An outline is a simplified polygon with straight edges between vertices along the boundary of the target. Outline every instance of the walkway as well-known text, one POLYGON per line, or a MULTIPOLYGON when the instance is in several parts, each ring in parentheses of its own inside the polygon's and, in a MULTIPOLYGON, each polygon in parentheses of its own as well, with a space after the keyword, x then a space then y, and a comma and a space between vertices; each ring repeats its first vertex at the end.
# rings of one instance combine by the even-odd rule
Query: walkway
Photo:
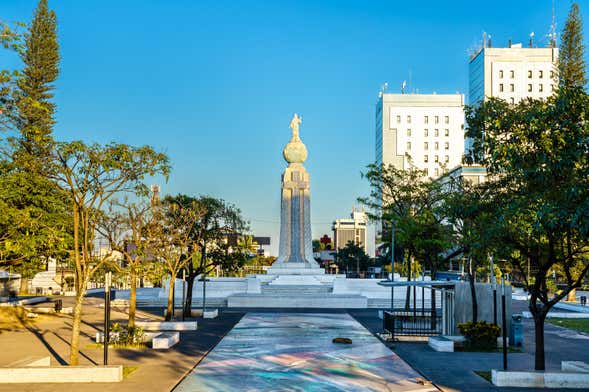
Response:
POLYGON ((217 346, 174 391, 179 392, 214 391, 438 391, 433 386, 425 387, 414 380, 421 376, 347 313, 248 313, 217 346), (331 343, 334 337, 347 337, 353 340, 352 345, 331 343))

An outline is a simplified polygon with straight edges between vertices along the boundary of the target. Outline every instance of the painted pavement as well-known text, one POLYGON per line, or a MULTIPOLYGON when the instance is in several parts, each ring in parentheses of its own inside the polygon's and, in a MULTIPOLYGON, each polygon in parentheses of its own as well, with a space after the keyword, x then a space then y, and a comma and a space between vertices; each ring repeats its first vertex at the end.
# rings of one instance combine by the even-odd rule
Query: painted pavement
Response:
POLYGON ((424 387, 414 381, 421 376, 389 349, 353 318, 347 314, 260 313, 247 313, 233 329, 181 383, 174 391, 179 392, 210 391, 377 391, 438 391, 433 387, 424 387), (354 340, 352 345, 331 343, 334 337, 346 337, 354 340))

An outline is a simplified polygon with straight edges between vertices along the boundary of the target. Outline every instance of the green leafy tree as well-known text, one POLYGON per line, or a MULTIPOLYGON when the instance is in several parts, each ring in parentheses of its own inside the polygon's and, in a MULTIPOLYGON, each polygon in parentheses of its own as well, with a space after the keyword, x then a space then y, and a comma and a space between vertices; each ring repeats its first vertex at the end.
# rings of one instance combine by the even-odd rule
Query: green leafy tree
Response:
POLYGON ((247 224, 241 215, 241 211, 235 206, 221 199, 208 196, 202 196, 195 198, 184 195, 177 195, 174 200, 179 204, 187 207, 191 206, 202 212, 201 213, 190 234, 194 245, 197 249, 199 256, 195 258, 186 266, 187 274, 187 293, 184 305, 185 315, 190 316, 192 304, 192 297, 194 282, 197 276, 201 275, 205 276, 218 266, 229 271, 238 269, 242 264, 242 255, 232 255, 232 253, 241 253, 237 246, 232 247, 228 242, 230 236, 237 236, 247 229, 247 224), (214 257, 208 257, 214 253, 214 257))
POLYGON ((351 271, 355 270, 358 275, 362 271, 366 271, 371 261, 369 256, 365 252, 364 248, 356 244, 352 241, 348 241, 345 247, 339 250, 337 258, 339 264, 339 268, 347 271, 351 271))
POLYGON ((545 370, 544 337, 544 324, 546 316, 552 307, 572 290, 580 286, 589 269, 589 162, 587 158, 589 127, 585 119, 589 110, 589 97, 581 87, 560 87, 558 94, 546 100, 525 100, 514 106, 501 100, 491 99, 477 107, 467 109, 468 135, 474 139, 477 151, 491 176, 489 186, 495 190, 489 197, 498 214, 492 229, 500 257, 508 261, 514 270, 519 271, 530 294, 529 308, 534 318, 535 330, 535 370, 545 370), (559 265, 564 276, 562 292, 551 295, 546 278, 555 267, 559 265), (528 263, 534 271, 532 282, 526 276, 528 263))
POLYGON ((147 194, 147 190, 142 181, 146 176, 160 174, 168 175, 169 171, 168 159, 166 155, 156 152, 149 146, 135 147, 123 144, 114 144, 102 145, 96 144, 88 145, 80 141, 55 143, 51 170, 49 176, 67 192, 72 216, 73 240, 72 257, 74 261, 76 295, 73 315, 70 360, 70 365, 77 365, 79 358, 79 338, 83 299, 87 285, 101 266, 108 261, 106 257, 96 257, 94 241, 102 212, 107 206, 107 202, 118 195, 125 194, 147 194))
POLYGON ((580 14, 578 3, 573 3, 570 10, 562 35, 561 44, 559 50, 559 58, 558 62, 559 68, 559 81, 561 86, 566 88, 577 87, 584 87, 586 81, 585 68, 582 20, 580 14))

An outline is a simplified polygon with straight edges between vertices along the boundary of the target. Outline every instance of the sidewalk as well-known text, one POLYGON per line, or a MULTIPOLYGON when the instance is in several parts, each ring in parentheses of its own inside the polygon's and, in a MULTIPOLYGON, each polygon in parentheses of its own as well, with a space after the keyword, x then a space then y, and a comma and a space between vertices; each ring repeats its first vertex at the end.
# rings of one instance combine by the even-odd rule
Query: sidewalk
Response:
MULTIPOLYGON (((121 364, 127 367, 136 367, 134 371, 120 383, 58 384, 0 384, 0 392, 17 391, 32 391, 46 392, 60 390, 81 390, 85 392, 112 391, 155 391, 168 392, 202 359, 243 316, 243 312, 221 311, 218 319, 198 320, 198 330, 193 332, 181 332, 181 342, 169 350, 155 350, 109 349, 109 364, 121 364)), ((0 366, 31 356, 51 356, 51 366, 66 365, 69 358, 69 346, 71 326, 71 316, 65 315, 47 318, 34 324, 32 328, 0 333, 0 345, 2 352, 0 359, 0 366)), ((103 356, 103 347, 91 347, 95 333, 102 330, 104 308, 98 307, 102 300, 94 298, 86 298, 84 309, 84 319, 80 341, 80 365, 102 364, 103 356)), ((112 321, 126 322, 127 315, 113 310, 111 314, 112 321)), ((161 308, 153 311, 161 315, 161 308)))
MULTIPOLYGON (((476 370, 488 371, 492 369, 503 369, 502 353, 482 353, 464 352, 446 353, 433 351, 426 343, 416 342, 395 342, 394 351, 403 359, 444 391, 463 391, 467 392, 490 391, 529 391, 533 389, 509 388, 497 388, 473 372, 476 370)), ((579 333, 547 323, 545 327, 545 341, 546 369, 551 370, 560 370, 561 360, 575 360, 589 362, 589 335, 579 333)), ((524 345, 522 353, 508 353, 508 370, 534 370, 534 328, 533 321, 524 319, 524 345)), ((371 331, 375 333, 382 331, 382 322, 373 311, 351 311, 350 314, 371 331)), ((514 313, 520 312, 526 309, 528 302, 520 301, 513 301, 512 305, 514 313)), ((550 389, 551 392, 572 391, 572 389, 550 389)))

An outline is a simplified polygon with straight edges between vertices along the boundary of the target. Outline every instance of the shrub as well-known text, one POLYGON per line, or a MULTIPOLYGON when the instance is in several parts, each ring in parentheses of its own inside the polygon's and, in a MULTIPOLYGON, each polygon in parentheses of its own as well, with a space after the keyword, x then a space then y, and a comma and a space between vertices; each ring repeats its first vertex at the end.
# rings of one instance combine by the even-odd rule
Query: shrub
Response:
POLYGON ((134 346, 143 344, 144 336, 144 332, 142 328, 136 326, 132 327, 129 327, 125 325, 121 325, 118 323, 112 323, 110 330, 110 339, 112 344, 124 346, 134 346))
POLYGON ((497 348, 497 339, 500 333, 500 327, 494 324, 488 323, 485 321, 471 322, 459 324, 458 328, 460 332, 466 339, 465 344, 466 348, 474 349, 491 350, 497 348))

